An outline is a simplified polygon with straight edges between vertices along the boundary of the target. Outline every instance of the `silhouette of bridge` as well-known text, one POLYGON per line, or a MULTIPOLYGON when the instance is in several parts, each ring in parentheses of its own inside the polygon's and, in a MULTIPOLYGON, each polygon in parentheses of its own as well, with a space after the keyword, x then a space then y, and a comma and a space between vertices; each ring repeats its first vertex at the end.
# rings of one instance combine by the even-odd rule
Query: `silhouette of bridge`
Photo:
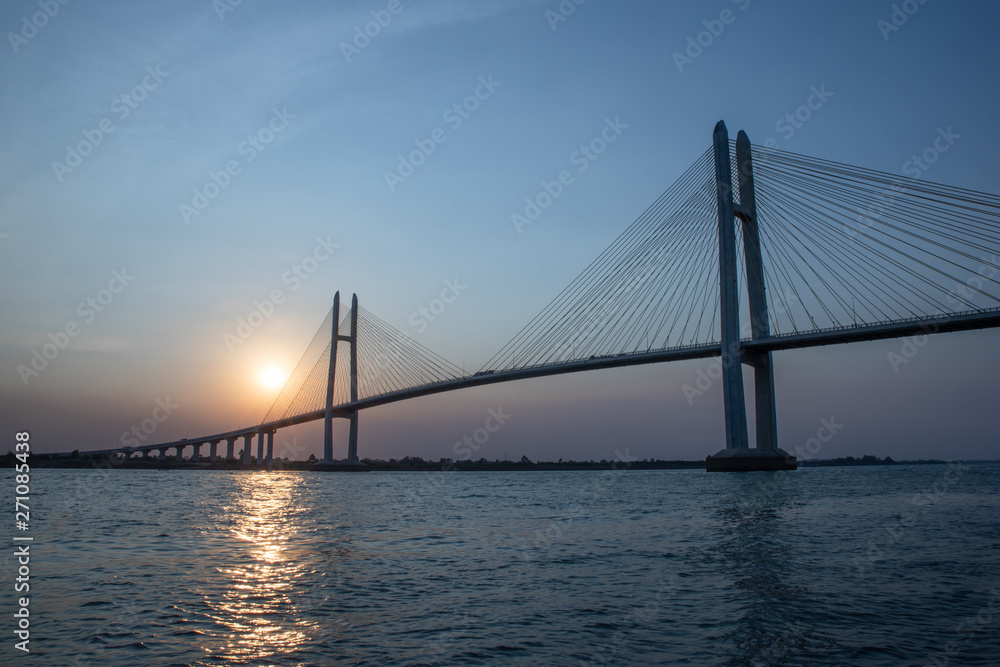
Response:
POLYGON ((726 447, 706 460, 708 470, 794 469, 796 460, 778 447, 772 354, 785 350, 1000 326, 1000 197, 752 145, 742 130, 734 143, 720 120, 709 149, 560 294, 477 372, 468 374, 361 307, 355 295, 345 312, 338 293, 326 318, 279 395, 259 425, 184 440, 87 452, 127 455, 157 451, 162 459, 173 448, 179 460, 188 446, 197 462, 206 443, 214 462, 219 443, 227 442, 226 459, 233 459, 234 442, 244 439, 243 462, 250 463, 253 437, 258 438, 257 462, 272 461, 274 433, 281 428, 319 419, 325 420, 323 468, 357 466, 358 416, 362 410, 399 401, 476 386, 583 371, 702 358, 722 357, 726 447), (755 447, 749 447, 743 365, 754 371, 755 447), (333 461, 333 419, 350 420, 346 462, 333 461))

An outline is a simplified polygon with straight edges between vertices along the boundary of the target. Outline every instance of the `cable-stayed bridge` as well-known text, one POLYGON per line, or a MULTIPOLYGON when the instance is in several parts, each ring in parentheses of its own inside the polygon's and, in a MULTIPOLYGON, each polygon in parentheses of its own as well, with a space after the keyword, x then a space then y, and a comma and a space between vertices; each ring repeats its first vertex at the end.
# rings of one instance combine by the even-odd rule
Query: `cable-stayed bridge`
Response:
POLYGON ((258 442, 257 461, 271 460, 274 433, 282 427, 325 419, 324 461, 319 466, 348 468, 357 463, 358 417, 361 410, 403 400, 481 385, 599 369, 700 358, 722 357, 726 447, 706 460, 708 470, 794 469, 796 460, 778 447, 772 353, 782 350, 1000 326, 1000 196, 754 146, 742 131, 734 143, 720 120, 711 147, 589 266, 477 372, 468 374, 359 306, 356 295, 345 309, 336 294, 334 304, 280 394, 259 425, 193 439, 91 452, 108 454, 176 450, 178 459, 189 446, 196 461, 207 443, 214 461, 219 443, 227 442, 226 458, 233 458, 234 442, 243 438, 243 463, 249 463, 254 436, 258 442), (754 372, 755 448, 749 446, 742 366, 750 366, 754 372), (351 420, 346 462, 333 460, 332 421, 338 418, 351 420))

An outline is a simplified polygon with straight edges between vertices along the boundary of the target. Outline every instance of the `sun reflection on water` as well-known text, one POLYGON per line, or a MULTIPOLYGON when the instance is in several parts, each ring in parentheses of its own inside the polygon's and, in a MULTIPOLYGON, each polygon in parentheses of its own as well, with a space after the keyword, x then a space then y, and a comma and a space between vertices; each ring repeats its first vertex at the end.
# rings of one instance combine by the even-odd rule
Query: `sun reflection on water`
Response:
POLYGON ((299 480, 294 476, 266 473, 240 476, 241 493, 231 515, 231 535, 245 545, 246 550, 235 550, 226 567, 220 567, 219 572, 231 579, 232 585, 219 597, 205 598, 215 622, 229 630, 220 645, 212 652, 213 656, 228 661, 258 660, 296 649, 309 640, 309 626, 296 608, 296 582, 305 574, 303 565, 290 553, 289 544, 297 532, 294 489, 299 480))

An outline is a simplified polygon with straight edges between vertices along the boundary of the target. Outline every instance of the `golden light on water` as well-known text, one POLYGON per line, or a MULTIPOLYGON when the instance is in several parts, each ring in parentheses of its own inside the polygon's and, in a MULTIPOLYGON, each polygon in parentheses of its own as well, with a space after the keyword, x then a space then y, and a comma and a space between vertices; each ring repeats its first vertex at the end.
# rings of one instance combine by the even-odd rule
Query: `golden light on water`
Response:
POLYGON ((219 571, 231 579, 231 585, 220 599, 207 600, 214 607, 212 617, 229 631, 219 650, 227 661, 261 660, 278 653, 290 652, 308 641, 307 625, 289 619, 305 616, 295 612, 302 593, 293 584, 304 575, 303 566, 290 557, 287 546, 297 531, 293 508, 293 489, 297 479, 287 475, 261 473, 242 477, 243 487, 238 506, 233 508, 231 534, 247 548, 231 559, 232 565, 219 571))

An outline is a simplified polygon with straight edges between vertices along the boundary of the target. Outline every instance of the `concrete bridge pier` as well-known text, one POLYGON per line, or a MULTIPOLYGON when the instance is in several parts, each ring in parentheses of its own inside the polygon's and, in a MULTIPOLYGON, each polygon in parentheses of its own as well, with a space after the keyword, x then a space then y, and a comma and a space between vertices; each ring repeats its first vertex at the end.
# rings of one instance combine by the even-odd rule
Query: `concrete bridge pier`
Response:
POLYGON ((210 445, 209 458, 212 463, 216 462, 217 458, 217 450, 220 440, 214 440, 209 443, 210 445))
MULTIPOLYGON (((351 412, 349 429, 348 452, 347 459, 349 463, 357 463, 358 461, 357 449, 358 429, 358 411, 351 412)), ((356 400, 356 398, 352 398, 352 400, 356 400)))
POLYGON ((228 461, 234 459, 234 443, 238 438, 234 437, 232 438, 227 438, 226 460, 228 461))
POLYGON ((252 442, 253 434, 246 434, 243 436, 244 440, 244 445, 242 463, 245 467, 250 465, 252 442))
POLYGON ((203 443, 193 443, 193 452, 190 460, 194 463, 200 462, 200 450, 203 443))
POLYGON ((275 432, 273 431, 267 431, 267 445, 266 462, 269 467, 271 466, 273 457, 273 439, 275 432))
POLYGON ((262 431, 257 431, 257 454, 256 461, 258 466, 263 465, 264 459, 264 445, 265 433, 262 431))
POLYGON ((167 452, 167 448, 161 448, 157 451, 159 452, 157 457, 159 461, 164 461, 166 458, 167 452))
POLYGON ((177 462, 183 462, 183 451, 186 445, 178 445, 175 447, 176 451, 176 455, 175 457, 177 462))

